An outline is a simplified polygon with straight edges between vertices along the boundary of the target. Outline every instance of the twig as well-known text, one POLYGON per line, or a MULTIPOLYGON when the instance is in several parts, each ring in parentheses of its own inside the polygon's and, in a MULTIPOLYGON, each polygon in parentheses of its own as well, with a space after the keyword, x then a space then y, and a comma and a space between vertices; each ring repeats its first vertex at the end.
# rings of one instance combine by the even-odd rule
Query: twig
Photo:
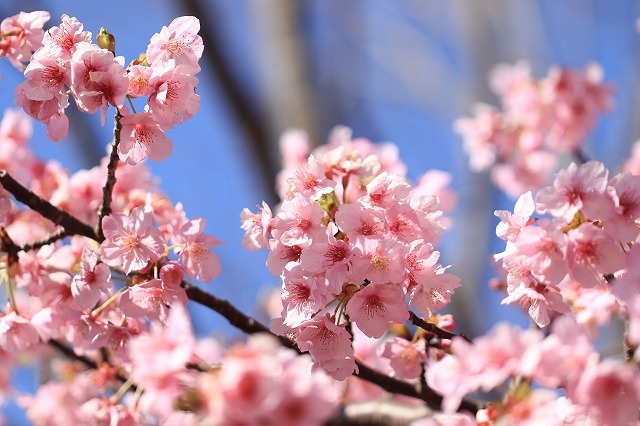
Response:
POLYGON ((69 235, 81 235, 99 241, 98 236, 92 227, 82 222, 65 211, 54 206, 28 189, 18 182, 4 169, 0 169, 0 183, 4 189, 11 193, 16 199, 52 222, 63 227, 69 235))
MULTIPOLYGON (((76 354, 73 350, 60 342, 54 339, 50 339, 47 343, 51 346, 55 348, 66 356, 70 358, 78 361, 82 363, 91 369, 98 369, 99 367, 97 363, 93 360, 85 356, 76 354)), ((116 377, 120 382, 125 383, 129 380, 121 374, 117 372, 116 377)), ((131 384, 130 389, 136 391, 138 387, 134 384, 131 384)))
POLYGON ((33 250, 35 250, 64 238, 69 235, 63 227, 49 234, 49 235, 44 238, 25 244, 19 247, 19 250, 26 252, 33 250))
POLYGON ((100 241, 104 240, 104 236, 102 228, 102 219, 111 213, 111 206, 113 191, 116 181, 116 172, 119 159, 118 152, 118 146, 120 142, 120 138, 122 127, 120 120, 122 116, 119 111, 116 111, 114 121, 114 137, 111 146, 112 150, 107 168, 107 179, 103 191, 103 200, 98 212, 98 221, 96 227, 96 234, 100 237, 100 241))
POLYGON ((434 324, 430 323, 419 317, 414 313, 410 311, 410 321, 415 325, 433 334, 442 339, 452 339, 455 337, 460 337, 464 339, 469 342, 472 342, 468 337, 463 334, 457 334, 449 332, 438 327, 434 324))
MULTIPOLYGON (((217 297, 191 284, 184 282, 182 285, 190 299, 207 307, 219 313, 227 319, 232 325, 248 334, 263 332, 273 334, 265 325, 243 313, 226 300, 217 297)), ((359 371, 356 376, 377 385, 390 392, 416 398, 426 402, 431 408, 440 409, 442 397, 426 386, 421 389, 410 383, 397 380, 356 361, 359 371)), ((460 406, 460 410, 466 410, 474 413, 478 411, 479 405, 473 401, 463 400, 460 406)), ((286 337, 276 336, 284 346, 300 352, 296 345, 286 337)))

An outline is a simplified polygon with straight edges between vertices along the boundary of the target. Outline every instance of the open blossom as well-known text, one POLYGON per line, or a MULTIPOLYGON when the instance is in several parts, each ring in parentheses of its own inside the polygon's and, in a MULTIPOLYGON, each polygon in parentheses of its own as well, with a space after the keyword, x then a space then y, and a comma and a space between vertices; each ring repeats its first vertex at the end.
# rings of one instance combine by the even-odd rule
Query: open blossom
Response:
POLYGON ((410 286, 408 291, 412 306, 425 317, 429 317, 433 312, 443 308, 449 303, 453 294, 453 290, 461 286, 460 278, 454 275, 445 272, 446 268, 437 267, 437 269, 425 269, 425 273, 421 274, 420 280, 415 282, 410 286))
POLYGON ((186 366, 195 352, 195 341, 188 316, 184 307, 177 303, 170 306, 170 314, 165 324, 152 323, 151 331, 132 338, 128 344, 127 352, 132 362, 130 378, 138 384, 145 387, 146 398, 140 401, 141 405, 161 417, 166 417, 172 412, 175 401, 184 391, 184 386, 181 378, 186 372, 186 366))
POLYGON ((146 54, 147 60, 153 68, 156 64, 173 59, 176 64, 185 64, 195 66, 202 55, 204 48, 202 38, 197 34, 200 29, 200 22, 196 17, 190 16, 183 16, 174 19, 168 27, 164 26, 159 33, 153 35, 147 48, 146 54))
POLYGON ((30 321, 13 311, 6 315, 0 318, 0 349, 10 353, 16 353, 24 350, 34 345, 40 341, 38 333, 30 321))
POLYGON ((150 94, 152 89, 150 83, 150 79, 153 71, 150 67, 139 65, 132 65, 127 68, 127 77, 129 80, 129 84, 127 94, 134 97, 146 96, 150 94))
POLYGON ((577 384, 568 388, 568 395, 575 403, 584 407, 591 413, 599 418, 603 425, 609 426, 631 424, 636 423, 638 418, 638 403, 640 399, 640 378, 635 368, 631 365, 613 361, 597 362, 597 357, 593 356, 589 361, 577 384))
POLYGON ((158 124, 164 129, 168 129, 187 120, 199 111, 199 102, 200 96, 195 92, 199 80, 194 76, 201 68, 183 64, 176 65, 175 61, 172 59, 165 63, 160 63, 153 69, 149 84, 152 88, 145 111, 150 112, 158 124))
POLYGON ((286 265, 283 277, 283 290, 281 296, 283 311, 284 325, 291 327, 297 327, 307 320, 311 319, 313 315, 325 307, 334 296, 326 290, 322 277, 307 277, 299 264, 292 262, 286 265))
POLYGON ((132 114, 126 114, 119 120, 122 126, 121 135, 121 140, 118 146, 118 152, 120 160, 129 164, 134 165, 140 162, 146 158, 156 161, 163 161, 172 153, 172 144, 170 139, 165 136, 162 128, 153 120, 153 115, 147 112, 132 114))
POLYGON ((293 176, 286 181, 291 185, 304 197, 314 201, 319 199, 325 194, 331 193, 337 183, 326 178, 323 165, 311 155, 308 160, 307 165, 300 166, 295 172, 293 176))
POLYGON ((44 35, 43 27, 50 17, 50 13, 43 11, 28 12, 30 13, 22 12, 13 16, 5 18, 0 24, 0 52, 0 57, 7 56, 11 63, 20 70, 24 69, 24 63, 29 61, 33 52, 40 48, 44 35))
POLYGON ((423 367, 427 362, 427 358, 422 342, 411 342, 403 338, 395 337, 381 345, 378 351, 379 355, 390 360, 390 366, 392 370, 391 376, 401 379, 414 379, 419 377, 423 371, 423 367))
POLYGON ((302 324, 297 335, 297 343, 300 350, 309 352, 313 358, 315 364, 321 366, 330 375, 338 380, 343 380, 357 370, 354 357, 354 351, 351 345, 351 335, 342 327, 337 325, 327 316, 322 316, 313 319, 302 324))
POLYGON ((95 45, 80 41, 76 46, 71 59, 71 90, 76 100, 79 109, 92 114, 102 109, 102 120, 104 124, 106 110, 110 104, 118 108, 122 107, 128 88, 128 80, 125 73, 122 57, 115 58, 112 53, 95 45))
POLYGON ((250 251, 256 251, 264 247, 269 247, 268 240, 271 229, 272 213, 270 208, 267 203, 263 201, 262 206, 257 214, 246 208, 241 212, 240 216, 242 223, 241 227, 246 231, 242 241, 242 244, 244 248, 250 251))
POLYGON ((89 31, 84 31, 83 24, 74 17, 63 14, 61 17, 61 25, 50 28, 45 34, 43 40, 43 46, 41 50, 36 53, 38 57, 42 56, 57 57, 64 61, 69 61, 79 42, 91 43, 92 39, 92 35, 89 31))
POLYGON ((625 263, 625 258, 617 242, 612 239, 601 229, 590 223, 586 223, 575 229, 570 231, 568 235, 567 252, 567 260, 570 275, 584 287, 592 287, 602 283, 606 274, 612 274, 623 268, 625 263))
POLYGON ((387 330, 389 323, 403 323, 409 318, 409 314, 405 300, 405 296, 403 291, 400 287, 384 284, 370 284, 354 294, 347 304, 346 312, 350 320, 356 323, 361 331, 369 337, 376 338, 380 338, 387 330))
POLYGON ((157 229, 152 228, 152 216, 141 207, 135 207, 128 216, 118 213, 111 214, 103 218, 103 230, 105 238, 100 247, 101 259, 108 265, 114 267, 122 267, 126 274, 143 269, 148 263, 159 259, 165 251, 165 242, 163 234, 157 229))
POLYGON ((216 278, 219 274, 221 269, 219 259, 217 255, 210 250, 214 247, 222 243, 214 237, 204 233, 206 221, 204 218, 197 218, 183 224, 179 230, 175 235, 175 239, 178 244, 185 244, 179 253, 179 259, 182 263, 187 274, 192 278, 196 277, 203 282, 208 282, 216 278))
POLYGON ((602 195, 606 189, 607 183, 608 171, 601 162, 591 161, 579 166, 574 163, 570 164, 567 169, 560 170, 557 175, 552 186, 541 189, 536 196, 536 208, 541 213, 548 213, 563 218, 566 222, 570 222, 578 211, 582 211, 589 218, 593 210, 597 210, 601 198, 597 195, 602 195))
POLYGON ((140 318, 146 316, 153 321, 165 322, 169 315, 171 306, 179 304, 185 305, 189 302, 185 290, 180 287, 173 287, 165 285, 161 279, 153 279, 145 283, 138 284, 132 287, 120 297, 119 306, 123 313, 136 318, 140 318))
POLYGON ((86 246, 84 247, 82 255, 80 272, 74 276, 71 287, 71 291, 74 297, 75 302, 80 308, 87 309, 93 308, 98 301, 102 293, 108 293, 113 286, 111 280, 111 272, 108 266, 103 263, 97 264, 97 254, 86 246))

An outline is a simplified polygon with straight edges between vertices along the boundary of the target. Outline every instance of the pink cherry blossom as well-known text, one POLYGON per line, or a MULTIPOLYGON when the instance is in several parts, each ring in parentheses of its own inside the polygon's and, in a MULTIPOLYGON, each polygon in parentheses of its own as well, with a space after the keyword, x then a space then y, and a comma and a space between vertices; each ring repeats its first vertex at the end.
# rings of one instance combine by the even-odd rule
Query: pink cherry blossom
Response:
POLYGON ((538 327, 546 327, 557 313, 567 314, 571 314, 571 309, 563 300, 561 293, 554 287, 540 284, 534 285, 530 282, 508 287, 508 296, 502 300, 501 304, 507 304, 516 303, 525 309, 538 327))
POLYGON ((114 58, 112 53, 95 45, 80 41, 76 46, 71 59, 71 90, 76 100, 79 109, 92 114, 102 109, 102 121, 104 125, 106 110, 110 104, 118 108, 122 108, 128 88, 128 80, 125 73, 122 57, 114 58))
POLYGON ((326 229, 321 223, 324 216, 324 211, 317 203, 301 197, 295 197, 289 200, 284 200, 278 213, 272 223, 274 237, 278 239, 284 244, 289 246, 302 244, 305 245, 309 244, 313 241, 320 241, 326 238, 326 229))
POLYGON ((217 255, 210 250, 214 247, 222 243, 214 237, 205 233, 206 218, 197 218, 183 224, 175 235, 175 241, 179 244, 184 244, 184 246, 179 252, 179 259, 183 265, 186 273, 192 278, 196 278, 203 282, 208 282, 216 278, 219 274, 221 269, 219 259, 217 255))
POLYGON ((182 394, 184 387, 182 379, 187 372, 186 365, 192 357, 195 347, 195 340, 185 308, 178 303, 171 306, 169 315, 164 326, 153 322, 151 332, 132 338, 128 345, 128 354, 132 361, 130 378, 145 387, 147 397, 139 402, 160 417, 168 417, 177 398, 182 394))
POLYGON ((568 232, 567 259, 569 274, 584 287, 592 287, 602 283, 606 274, 611 274, 623 268, 625 261, 624 255, 620 249, 618 243, 612 239, 601 229, 590 223, 586 223, 568 232))
POLYGON ((132 287, 120 297, 119 306, 123 313, 134 318, 139 318, 145 316, 152 320, 165 322, 169 315, 171 306, 180 305, 187 305, 188 299, 185 290, 180 287, 171 287, 163 285, 162 279, 153 279, 145 283, 139 284, 132 287))
POLYGON ((373 179, 370 183, 366 185, 367 195, 362 201, 365 205, 368 205, 386 208, 391 206, 395 203, 403 202, 409 195, 411 188, 403 177, 388 174, 387 172, 382 172, 373 179))
POLYGON ((122 267, 126 274, 144 268, 147 264, 160 258, 165 250, 165 242, 164 237, 160 231, 152 227, 152 218, 150 214, 145 212, 142 207, 135 207, 128 216, 120 213, 114 213, 103 218, 103 230, 105 238, 100 247, 100 254, 103 262, 112 267, 122 267))
POLYGON ((134 97, 148 96, 152 90, 150 83, 152 72, 152 68, 140 65, 132 65, 127 68, 127 76, 129 83, 127 94, 134 97))
POLYGON ((69 104, 68 97, 66 94, 43 101, 31 100, 25 95, 24 86, 20 85, 16 87, 15 96, 16 96, 15 103, 23 108, 26 113, 47 126, 47 136, 54 141, 59 141, 65 138, 68 132, 69 122, 64 110, 69 104))
POLYGON ((45 33, 43 41, 43 48, 38 52, 38 56, 43 56, 56 57, 67 62, 71 58, 73 53, 76 49, 76 46, 81 42, 92 43, 92 33, 83 30, 83 24, 73 17, 63 14, 61 17, 61 24, 51 28, 45 33))
POLYGON ((297 343, 300 350, 309 352, 314 360, 315 364, 323 368, 329 375, 338 380, 343 380, 348 376, 359 370, 355 363, 353 348, 351 345, 350 334, 342 327, 334 324, 332 320, 327 316, 321 316, 302 324, 297 335, 297 343))
POLYGON ((163 161, 172 153, 172 145, 171 140, 164 135, 164 131, 154 120, 152 114, 145 112, 134 114, 126 114, 119 120, 122 126, 120 143, 118 146, 118 153, 121 161, 133 165, 137 164, 146 158, 156 161, 163 161))
POLYGON ((296 190, 304 197, 314 201, 317 200, 325 194, 331 193, 336 185, 336 182, 330 180, 325 177, 324 168, 321 163, 317 161, 312 154, 308 160, 307 165, 301 166, 296 170, 293 177, 288 179, 289 184, 295 187, 296 190))
POLYGON ((160 278, 164 286, 172 288, 176 288, 180 286, 182 282, 184 275, 184 270, 180 264, 173 261, 171 261, 164 264, 160 269, 160 278))
POLYGON ((153 35, 147 48, 146 54, 147 60, 153 67, 160 63, 164 63, 171 59, 175 60, 176 64, 184 64, 196 66, 203 53, 204 48, 202 38, 197 34, 200 29, 200 22, 196 17, 190 16, 183 16, 174 19, 168 27, 164 26, 159 33, 153 35))
POLYGON ((423 371, 423 367, 427 362, 427 358, 422 342, 411 342, 403 338, 395 337, 381 345, 378 351, 381 356, 389 359, 392 372, 391 376, 401 379, 414 379, 419 377, 423 371))
POLYGON ((546 187, 540 190, 536 197, 536 208, 541 213, 548 213, 561 218, 566 222, 570 222, 578 211, 582 211, 589 218, 591 210, 597 208, 598 196, 604 194, 607 184, 608 171, 601 162, 590 161, 579 166, 573 163, 566 169, 559 171, 552 187, 546 187))
POLYGON ((50 19, 50 14, 45 11, 36 11, 32 12, 23 12, 4 19, 0 24, 0 33, 2 36, 0 39, 0 57, 7 56, 11 63, 20 70, 24 70, 24 62, 28 62, 31 58, 33 52, 40 48, 44 35, 43 26, 50 19))
POLYGON ((0 317, 0 348, 10 353, 17 353, 33 346, 41 340, 35 328, 30 321, 13 311, 8 314, 0 317))
POLYGON ((74 276, 71 287, 71 293, 73 294, 75 303, 83 309, 92 309, 98 301, 102 293, 108 294, 113 286, 111 280, 111 272, 108 266, 103 263, 97 264, 98 257, 97 254, 86 246, 83 250, 80 272, 74 276))
POLYGON ((151 113, 158 124, 164 129, 168 129, 187 120, 199 111, 199 102, 200 96, 196 94, 196 88, 199 80, 194 76, 201 68, 182 64, 176 65, 175 61, 172 59, 167 62, 163 62, 154 67, 149 83, 152 88, 145 111, 151 113))
POLYGON ((349 262, 352 260, 352 250, 350 245, 346 242, 342 240, 338 240, 330 234, 328 243, 315 243, 301 252, 300 257, 300 263, 303 269, 312 273, 317 274, 324 273, 327 279, 327 284, 330 291, 335 295, 340 293, 347 276, 349 262))
POLYGON ((352 267, 350 271, 350 277, 355 281, 361 281, 367 278, 370 282, 379 284, 390 283, 403 283, 406 277, 403 262, 405 247, 399 242, 392 240, 373 240, 369 239, 364 241, 363 247, 360 254, 352 257, 352 267))
POLYGON ((597 363, 594 356, 587 365, 577 384, 569 389, 568 395, 574 402, 587 408, 592 413, 601 420, 603 425, 615 426, 614 425, 632 424, 638 420, 638 402, 640 398, 640 379, 636 370, 632 365, 627 365, 621 362, 611 361, 597 363))
POLYGON ((435 270, 429 268, 424 271, 430 271, 422 275, 420 281, 410 286, 408 292, 412 304, 418 312, 424 316, 428 317, 435 311, 443 308, 450 302, 453 290, 461 286, 459 277, 445 272, 446 268, 439 268, 435 270))
POLYGON ((640 229, 636 223, 636 219, 640 219, 640 176, 634 176, 627 172, 613 177, 609 182, 609 194, 613 199, 613 205, 608 205, 603 202, 601 218, 603 222, 605 231, 615 239, 624 242, 634 241, 640 232, 640 229))
POLYGON ((565 253, 567 242, 567 237, 550 222, 546 220, 542 220, 538 222, 538 226, 527 226, 521 230, 514 244, 517 252, 511 256, 513 257, 512 261, 517 263, 530 270, 536 279, 542 282, 556 285, 561 282, 567 273, 567 268, 565 260, 565 253))
POLYGON ((503 210, 495 211, 494 213, 501 221, 496 228, 496 233, 499 238, 509 241, 515 241, 521 229, 527 225, 531 216, 535 211, 535 203, 531 191, 528 191, 519 197, 515 205, 513 214, 508 211, 503 210))
POLYGON ((283 311, 284 324, 290 327, 297 327, 307 320, 311 319, 313 315, 322 309, 332 300, 333 296, 324 285, 324 279, 321 277, 307 277, 299 264, 292 262, 286 266, 283 276, 283 290, 281 296, 283 311))
POLYGON ((241 227, 245 230, 245 234, 242 240, 242 244, 244 248, 250 251, 255 251, 268 246, 268 240, 271 229, 272 213, 270 207, 263 201, 258 213, 252 213, 249 209, 245 208, 241 213, 240 216, 242 223, 241 227))
POLYGON ((378 284, 371 284, 366 286, 354 294, 347 304, 346 312, 350 320, 356 323, 361 331, 366 335, 373 338, 380 338, 387 330, 389 323, 403 323, 409 318, 409 314, 405 300, 404 293, 401 288, 392 285, 378 284))

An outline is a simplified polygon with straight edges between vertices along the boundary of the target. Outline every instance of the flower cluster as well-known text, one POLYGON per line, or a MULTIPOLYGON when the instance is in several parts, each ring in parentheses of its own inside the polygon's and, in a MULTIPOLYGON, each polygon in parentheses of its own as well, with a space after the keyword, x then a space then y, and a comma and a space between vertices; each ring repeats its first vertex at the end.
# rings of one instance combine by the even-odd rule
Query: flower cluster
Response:
POLYGON ((629 264, 630 249, 640 234, 640 227, 635 223, 640 217, 640 177, 624 172, 611 177, 602 162, 590 161, 579 166, 574 163, 566 169, 559 171, 552 185, 541 189, 534 198, 529 191, 518 199, 513 213, 502 211, 495 212, 501 221, 497 228, 497 235, 507 242, 506 251, 495 256, 507 273, 505 288, 509 296, 502 303, 517 303, 525 308, 539 327, 545 327, 555 315, 573 313, 578 321, 593 328, 607 322, 610 316, 624 306, 630 304, 632 293, 626 288, 631 284, 624 284, 623 268, 629 264), (531 217, 536 212, 550 215, 552 219, 531 217))
POLYGON ((553 324, 551 333, 545 337, 541 331, 535 330, 524 331, 512 325, 500 324, 486 335, 478 338, 472 344, 457 337, 453 339, 451 354, 432 364, 427 373, 427 382, 435 390, 444 396, 443 410, 450 412, 455 411, 464 395, 480 390, 487 392, 501 386, 509 379, 513 385, 501 402, 494 403, 477 413, 478 424, 514 424, 523 425, 558 424, 577 425, 592 424, 613 425, 636 424, 638 416, 638 405, 640 401, 640 374, 634 366, 621 361, 603 360, 591 343, 585 331, 566 315, 553 324), (552 389, 563 388, 567 396, 560 396, 552 389))
POLYGON ((612 103, 611 88, 602 83, 602 71, 596 64, 589 64, 584 72, 555 67, 550 70, 546 78, 537 81, 532 78, 527 64, 519 63, 514 66, 502 65, 495 68, 491 77, 492 89, 501 99, 503 111, 486 104, 479 104, 475 111, 475 117, 459 119, 455 124, 455 129, 464 139, 464 147, 470 157, 470 167, 475 171, 491 169, 492 179, 499 188, 514 198, 526 191, 538 189, 547 183, 557 164, 558 154, 567 153, 577 154, 588 132, 594 127, 599 113, 609 110, 612 103))
MULTIPOLYGON (((4 43, 26 43, 29 49, 35 50, 24 72, 26 80, 16 88, 16 103, 31 116, 47 126, 47 135, 56 142, 66 137, 69 125, 65 110, 69 105, 69 91, 80 110, 91 114, 101 111, 103 125, 109 104, 118 110, 122 138, 117 150, 122 161, 134 165, 146 158, 161 162, 171 153, 172 143, 163 133, 175 125, 183 122, 199 110, 199 96, 194 92, 199 80, 194 76, 200 69, 198 62, 203 52, 202 38, 198 36, 199 22, 195 17, 178 17, 159 33, 153 36, 145 54, 125 68, 123 57, 115 57, 113 51, 92 43, 92 36, 76 18, 63 15, 61 24, 50 29, 42 35, 43 16, 35 12, 31 14, 21 14, 4 20, 23 30, 4 33, 2 39, 4 43), (147 102, 142 112, 130 112, 124 105, 125 99, 147 96, 147 102), (39 45, 31 41, 38 39, 36 28, 40 29, 39 45)), ((25 55, 17 56, 20 60, 24 60, 25 55)))
POLYGON ((308 149, 303 135, 288 133, 283 139, 286 166, 290 164, 288 177, 281 176, 281 191, 285 198, 275 213, 265 204, 257 214, 245 209, 241 216, 246 232, 244 242, 248 249, 270 248, 267 265, 272 273, 282 277, 282 317, 272 323, 272 331, 293 337, 301 350, 309 352, 316 363, 341 381, 356 369, 351 337, 347 325, 353 323, 367 336, 377 339, 386 333, 389 324, 404 323, 409 317, 409 303, 426 318, 448 304, 455 288, 460 287, 460 279, 438 264, 440 253, 433 247, 444 228, 443 216, 438 197, 412 188, 404 177, 392 174, 389 170, 404 171, 404 165, 383 155, 391 150, 389 145, 378 147, 363 139, 351 140, 349 129, 339 127, 331 135, 329 145, 312 153, 302 165, 290 161, 308 149), (384 158, 388 161, 382 164, 378 158, 384 158))
POLYGON ((78 424, 163 425, 243 424, 286 425, 321 425, 334 414, 345 388, 321 371, 312 372, 310 359, 280 346, 273 337, 257 335, 250 338, 246 344, 233 346, 225 354, 218 342, 210 338, 198 340, 194 337, 188 316, 182 306, 172 305, 166 324, 153 323, 149 333, 142 333, 131 338, 126 350, 131 362, 126 367, 129 378, 145 390, 138 400, 120 399, 118 392, 106 399, 104 393, 113 392, 115 370, 108 368, 91 372, 81 372, 67 366, 57 368, 61 381, 42 385, 35 395, 22 397, 19 402, 26 408, 28 416, 37 424, 64 425, 74 422, 78 424), (209 371, 188 366, 211 365, 209 371))

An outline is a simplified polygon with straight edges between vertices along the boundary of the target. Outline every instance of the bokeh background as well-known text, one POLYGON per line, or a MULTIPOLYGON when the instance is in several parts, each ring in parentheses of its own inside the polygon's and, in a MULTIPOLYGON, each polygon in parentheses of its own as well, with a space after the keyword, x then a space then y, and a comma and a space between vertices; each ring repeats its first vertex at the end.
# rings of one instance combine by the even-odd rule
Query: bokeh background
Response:
MULTIPOLYGON (((512 209, 513 203, 493 187, 486 174, 469 173, 460 138, 451 130, 454 119, 471 113, 475 101, 497 104, 485 78, 495 63, 528 60, 536 77, 543 77, 552 64, 582 68, 592 60, 604 66, 606 81, 616 86, 615 109, 601 120, 586 145, 587 154, 615 169, 630 152, 630 146, 639 135, 638 108, 640 34, 635 26, 640 13, 639 1, 573 0, 553 1, 513 0, 413 0, 391 1, 351 0, 111 0, 107 1, 1 0, 0 19, 22 11, 49 10, 52 18, 46 27, 59 24, 62 13, 77 17, 94 36, 102 25, 117 37, 117 53, 128 63, 145 50, 151 36, 179 15, 195 15, 200 19, 205 48, 200 79, 201 110, 195 117, 169 132, 175 148, 168 161, 149 164, 171 200, 182 202, 189 217, 206 216, 208 232, 225 242, 216 249, 222 264, 222 274, 205 289, 230 300, 247 313, 259 314, 257 299, 280 282, 265 268, 266 252, 250 253, 242 249, 239 213, 245 206, 252 209, 264 199, 274 206, 273 178, 279 167, 278 137, 287 127, 305 128, 316 143, 322 143, 334 125, 351 126, 354 136, 396 143, 413 180, 432 167, 451 172, 459 201, 452 229, 447 232, 440 247, 443 263, 453 265, 451 271, 462 277, 464 287, 458 290, 450 310, 455 310, 462 330, 469 336, 480 334, 502 319, 528 324, 516 310, 500 306, 502 296, 487 289, 488 279, 494 275, 490 254, 503 250, 495 235, 494 209, 512 209)), ((57 160, 72 171, 97 165, 112 137, 110 120, 101 128, 99 117, 76 112, 73 104, 69 109, 71 124, 69 138, 56 144, 46 139, 44 127, 36 122, 32 147, 40 156, 57 160)), ((214 333, 228 340, 241 337, 220 316, 193 306, 194 327, 199 334, 214 333)), ((0 109, 13 106, 13 88, 22 81, 22 75, 3 60, 0 64, 0 109)), ((15 380, 21 390, 32 391, 37 382, 37 373, 20 371, 15 380)), ((27 424, 14 407, 9 408, 9 424, 27 424)))

